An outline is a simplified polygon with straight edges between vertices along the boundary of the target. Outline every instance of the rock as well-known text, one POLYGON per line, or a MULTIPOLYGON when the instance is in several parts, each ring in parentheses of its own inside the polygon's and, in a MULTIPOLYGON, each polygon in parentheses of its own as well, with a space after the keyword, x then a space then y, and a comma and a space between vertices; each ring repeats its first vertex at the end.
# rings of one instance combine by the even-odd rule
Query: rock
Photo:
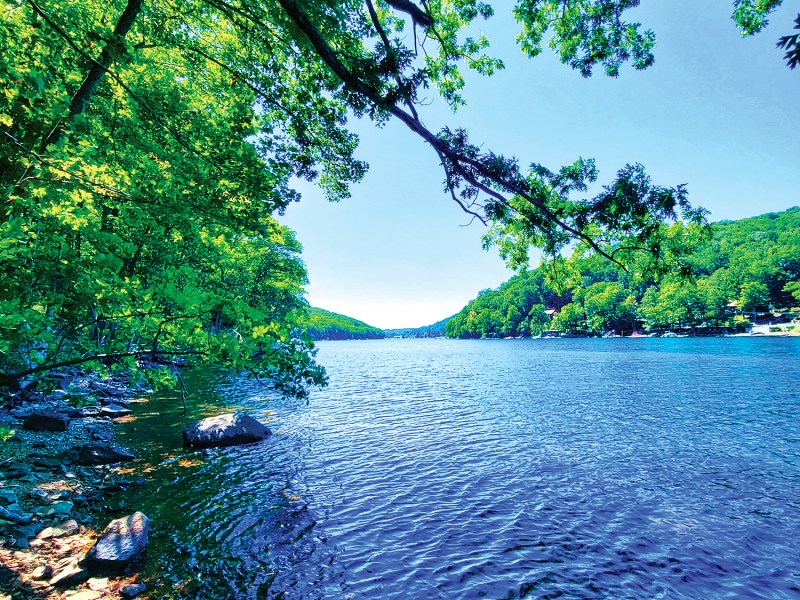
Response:
POLYGON ((0 489, 0 505, 6 506, 17 503, 17 498, 15 493, 9 490, 0 489))
POLYGON ((57 411, 71 419, 81 419, 86 417, 82 408, 68 407, 61 408, 57 411))
POLYGON ((48 583, 53 586, 67 586, 80 583, 90 578, 90 574, 89 569, 81 565, 77 559, 72 559, 64 566, 57 570, 55 575, 50 579, 48 583))
POLYGON ((146 548, 150 519, 141 512, 136 512, 131 515, 111 521, 87 556, 88 560, 93 564, 100 566, 115 567, 124 567, 136 558, 146 548))
POLYGON ((4 519, 13 523, 24 524, 29 524, 31 521, 31 516, 21 513, 14 512, 7 509, 3 507, 0 507, 0 518, 4 519))
POLYGON ((120 591, 120 595, 125 598, 133 598, 147 590, 145 584, 139 583, 137 584, 130 584, 122 587, 120 591))
POLYGON ((51 411, 36 411, 24 418, 23 425, 25 428, 33 431, 66 431, 70 421, 69 416, 51 411))
POLYGON ((33 459, 33 466, 38 467, 49 469, 59 468, 62 464, 60 460, 55 458, 49 457, 37 457, 33 459))
POLYGON ((29 464, 20 462, 13 462, 7 466, 6 473, 9 478, 21 478, 26 476, 31 473, 31 467, 29 464))
POLYGON ((69 501, 58 501, 46 506, 36 509, 35 514, 39 516, 45 516, 43 517, 52 516, 58 514, 67 514, 73 509, 73 503, 69 501))
POLYGON ((120 462, 133 460, 137 457, 126 450, 105 445, 101 443, 90 443, 80 447, 78 451, 78 463, 84 465, 96 465, 111 464, 120 462))
POLYGON ((40 489, 36 488, 29 491, 29 496, 40 503, 50 502, 49 497, 47 491, 40 489))
POLYGON ((52 575, 53 571, 51 565, 41 565, 35 569, 31 574, 31 578, 35 580, 44 580, 49 579, 52 575))
POLYGON ((77 522, 71 519, 67 521, 59 527, 47 527, 41 531, 36 536, 37 539, 45 539, 61 537, 72 535, 78 532, 79 526, 77 522))
POLYGON ((87 587, 91 590, 96 591, 100 591, 108 588, 109 583, 109 579, 106 577, 98 578, 100 577, 94 577, 89 579, 87 583, 87 587))
POLYGON ((92 590, 71 590, 66 593, 65 599, 70 600, 97 600, 102 598, 102 594, 98 591, 92 590))
POLYGON ((267 427, 252 417, 241 413, 231 413, 208 418, 187 425, 183 432, 183 444, 186 446, 202 448, 229 446, 251 443, 266 439, 272 433, 267 427))
POLYGON ((129 409, 118 404, 111 403, 102 407, 100 410, 100 416, 105 416, 115 418, 130 415, 132 411, 129 409))

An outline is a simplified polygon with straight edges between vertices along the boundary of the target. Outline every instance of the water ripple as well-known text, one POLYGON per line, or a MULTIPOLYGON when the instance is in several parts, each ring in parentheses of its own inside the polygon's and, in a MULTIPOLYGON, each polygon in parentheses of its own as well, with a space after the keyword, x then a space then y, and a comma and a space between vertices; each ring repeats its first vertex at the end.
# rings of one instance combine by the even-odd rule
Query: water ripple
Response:
POLYGON ((172 519, 182 538, 207 553, 197 566, 205 583, 192 592, 196 598, 603 598, 800 598, 800 391, 800 339, 735 339, 700 340, 382 341, 321 344, 320 359, 328 367, 332 384, 303 404, 272 399, 247 382, 235 381, 214 388, 231 405, 243 404, 268 419, 279 433, 266 443, 214 453, 214 459, 179 474, 173 503, 151 507, 172 519))

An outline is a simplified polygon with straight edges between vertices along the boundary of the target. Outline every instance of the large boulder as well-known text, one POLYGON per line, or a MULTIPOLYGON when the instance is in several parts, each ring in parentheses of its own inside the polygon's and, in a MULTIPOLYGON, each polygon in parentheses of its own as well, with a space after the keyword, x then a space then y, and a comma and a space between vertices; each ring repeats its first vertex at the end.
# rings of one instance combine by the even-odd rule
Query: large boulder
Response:
POLYGON ((78 463, 84 465, 99 465, 112 464, 132 460, 137 457, 126 450, 110 446, 100 443, 90 443, 82 446, 78 449, 78 463))
POLYGON ((266 426, 250 416, 240 413, 231 413, 203 419, 187 425, 183 432, 183 442, 185 446, 201 448, 232 446, 256 442, 263 440, 270 436, 271 432, 266 426))
POLYGON ((66 431, 70 422, 70 418, 66 415, 50 411, 43 410, 34 412, 24 418, 23 427, 33 431, 66 431))
POLYGON ((119 568, 127 566, 143 552, 147 544, 150 520, 144 513, 136 512, 131 515, 114 520, 109 523, 94 546, 87 555, 87 559, 90 564, 100 567, 110 567, 119 568))

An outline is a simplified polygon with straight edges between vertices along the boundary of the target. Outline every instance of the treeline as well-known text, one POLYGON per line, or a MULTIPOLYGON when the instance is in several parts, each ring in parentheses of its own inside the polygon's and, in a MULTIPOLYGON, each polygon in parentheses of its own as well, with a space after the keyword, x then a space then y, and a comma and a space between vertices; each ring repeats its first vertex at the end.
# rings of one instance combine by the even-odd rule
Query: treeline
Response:
MULTIPOLYGON (((484 290, 446 324, 447 337, 469 338, 537 335, 548 330, 594 335, 612 331, 621 334, 643 329, 654 331, 689 329, 700 327, 740 327, 760 313, 775 310, 800 312, 800 211, 798 207, 789 210, 736 221, 724 221, 712 224, 712 235, 696 242, 696 247, 678 270, 665 275, 651 274, 634 260, 625 269, 595 254, 577 252, 571 257, 545 261, 537 268, 515 276, 495 290, 484 290)), ((690 235, 676 227, 678 235, 690 235)))
POLYGON ((318 308, 310 307, 300 322, 301 327, 315 340, 339 340, 362 339, 383 339, 385 335, 383 330, 369 325, 363 322, 347 316, 318 308))
POLYGON ((414 338, 437 338, 445 336, 445 330, 447 322, 454 317, 448 317, 432 324, 415 328, 405 328, 384 330, 387 337, 414 338))

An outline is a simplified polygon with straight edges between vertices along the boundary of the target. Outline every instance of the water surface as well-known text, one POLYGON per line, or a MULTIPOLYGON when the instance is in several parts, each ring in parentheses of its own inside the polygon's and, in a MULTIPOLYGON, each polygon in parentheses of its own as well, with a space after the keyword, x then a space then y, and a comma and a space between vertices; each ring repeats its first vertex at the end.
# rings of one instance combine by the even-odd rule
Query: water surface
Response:
POLYGON ((329 371, 331 386, 313 393, 309 402, 280 400, 247 380, 219 381, 199 373, 188 379, 193 401, 185 419, 176 400, 152 400, 122 434, 123 441, 144 445, 152 480, 127 498, 159 523, 145 569, 157 594, 201 598, 800 598, 800 339, 710 338, 704 339, 510 340, 486 341, 402 340, 321 343, 319 358, 329 371), (203 453, 180 451, 180 430, 187 420, 239 406, 268 421, 277 434, 262 444, 203 453))

